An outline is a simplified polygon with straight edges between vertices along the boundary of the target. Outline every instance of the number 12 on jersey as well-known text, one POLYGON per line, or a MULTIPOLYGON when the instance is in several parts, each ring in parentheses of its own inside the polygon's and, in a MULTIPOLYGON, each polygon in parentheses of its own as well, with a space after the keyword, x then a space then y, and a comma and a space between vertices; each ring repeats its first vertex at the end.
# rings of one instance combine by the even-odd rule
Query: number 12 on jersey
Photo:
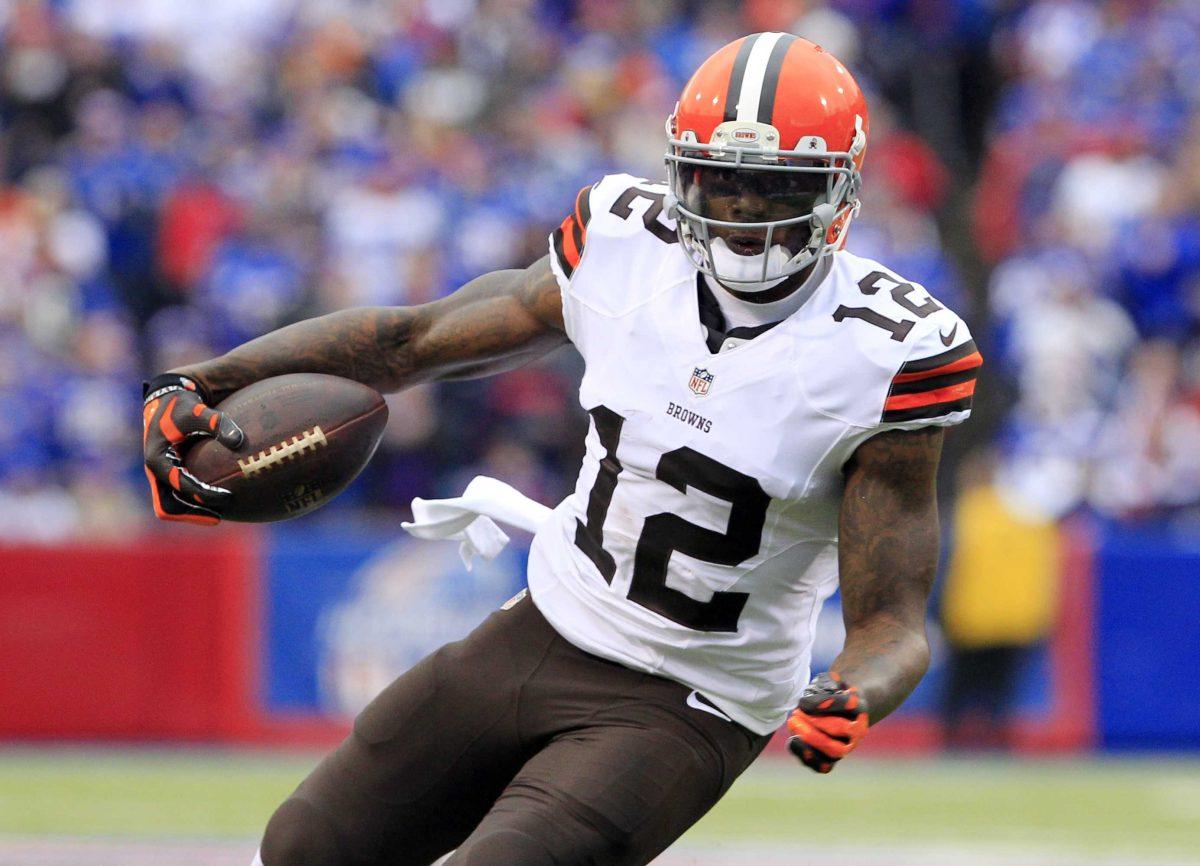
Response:
MULTIPOLYGON (((676 552, 716 565, 737 566, 758 553, 770 498, 756 480, 686 446, 662 454, 656 468, 656 478, 686 495, 689 486, 731 504, 728 526, 724 533, 693 524, 668 511, 646 517, 636 548, 628 599, 685 627, 701 631, 736 632, 739 616, 748 599, 747 592, 715 591, 709 601, 702 602, 666 585, 671 555, 676 552)), ((575 542, 611 585, 618 565, 603 545, 603 527, 623 469, 617 453, 625 418, 602 404, 589 410, 604 454, 586 506, 586 522, 577 520, 575 542)))

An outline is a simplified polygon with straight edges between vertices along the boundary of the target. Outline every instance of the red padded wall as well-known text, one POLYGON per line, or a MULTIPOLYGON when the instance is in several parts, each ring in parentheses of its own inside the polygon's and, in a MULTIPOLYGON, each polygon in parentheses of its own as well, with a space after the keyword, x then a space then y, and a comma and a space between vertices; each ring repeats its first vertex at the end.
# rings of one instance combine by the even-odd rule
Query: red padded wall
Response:
POLYGON ((171 533, 169 549, 161 536, 120 543, 82 543, 64 546, 0 546, 0 737, 240 739, 257 729, 255 709, 258 562, 252 533, 225 531, 171 533))

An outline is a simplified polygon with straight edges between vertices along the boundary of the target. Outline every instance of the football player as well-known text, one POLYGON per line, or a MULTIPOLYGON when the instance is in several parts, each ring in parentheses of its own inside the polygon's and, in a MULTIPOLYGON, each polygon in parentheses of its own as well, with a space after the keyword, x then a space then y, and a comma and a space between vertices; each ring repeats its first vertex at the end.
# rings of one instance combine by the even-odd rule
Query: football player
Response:
POLYGON ((190 436, 215 435, 228 446, 241 439, 235 421, 207 407, 259 379, 294 372, 339 374, 388 393, 421 382, 483 376, 520 366, 570 341, 587 362, 579 399, 592 419, 577 487, 534 536, 527 593, 394 681, 359 715, 350 734, 273 814, 256 861, 269 866, 426 865, 453 850, 452 865, 646 864, 703 815, 786 722, 797 759, 817 772, 828 772, 910 693, 928 666, 925 609, 939 551, 935 480, 944 428, 968 418, 980 357, 964 323, 921 288, 880 264, 842 250, 859 202, 861 169, 869 133, 867 104, 851 73, 822 48, 786 33, 760 33, 734 41, 706 60, 687 84, 667 125, 667 183, 614 174, 583 190, 549 243, 549 255, 525 269, 488 273, 441 300, 417 307, 351 309, 291 325, 212 360, 159 376, 148 384, 145 456, 158 515, 165 518, 216 523, 228 492, 202 485, 182 468, 176 447, 190 436), (808 680, 813 627, 822 603, 840 585, 847 639, 832 669, 808 680))

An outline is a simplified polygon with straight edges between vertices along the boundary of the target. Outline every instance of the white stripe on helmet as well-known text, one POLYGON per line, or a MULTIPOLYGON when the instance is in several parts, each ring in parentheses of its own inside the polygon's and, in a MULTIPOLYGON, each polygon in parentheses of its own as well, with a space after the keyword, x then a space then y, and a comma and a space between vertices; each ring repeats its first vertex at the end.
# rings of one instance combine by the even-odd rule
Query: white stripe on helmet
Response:
POLYGON ((755 42, 749 55, 738 98, 736 120, 741 121, 757 121, 759 106, 768 64, 775 45, 785 34, 777 32, 761 34, 755 42))

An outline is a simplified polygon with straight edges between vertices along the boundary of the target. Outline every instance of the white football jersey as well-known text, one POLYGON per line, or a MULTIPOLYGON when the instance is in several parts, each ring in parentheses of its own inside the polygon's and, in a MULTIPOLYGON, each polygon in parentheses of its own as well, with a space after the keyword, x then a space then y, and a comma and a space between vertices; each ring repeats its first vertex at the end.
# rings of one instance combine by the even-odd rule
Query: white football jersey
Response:
POLYGON ((915 286, 875 262, 844 252, 834 253, 829 273, 799 310, 765 333, 713 355, 698 314, 697 271, 683 251, 663 210, 666 186, 616 174, 581 192, 574 212, 551 238, 551 262, 562 291, 566 331, 586 362, 579 399, 592 418, 577 487, 535 535, 529 565, 529 587, 536 606, 565 638, 590 653, 679 682, 698 691, 740 724, 763 735, 777 729, 797 702, 808 680, 813 630, 821 605, 837 586, 838 517, 845 463, 859 445, 878 431, 960 423, 968 416, 979 357, 963 320, 915 286))

